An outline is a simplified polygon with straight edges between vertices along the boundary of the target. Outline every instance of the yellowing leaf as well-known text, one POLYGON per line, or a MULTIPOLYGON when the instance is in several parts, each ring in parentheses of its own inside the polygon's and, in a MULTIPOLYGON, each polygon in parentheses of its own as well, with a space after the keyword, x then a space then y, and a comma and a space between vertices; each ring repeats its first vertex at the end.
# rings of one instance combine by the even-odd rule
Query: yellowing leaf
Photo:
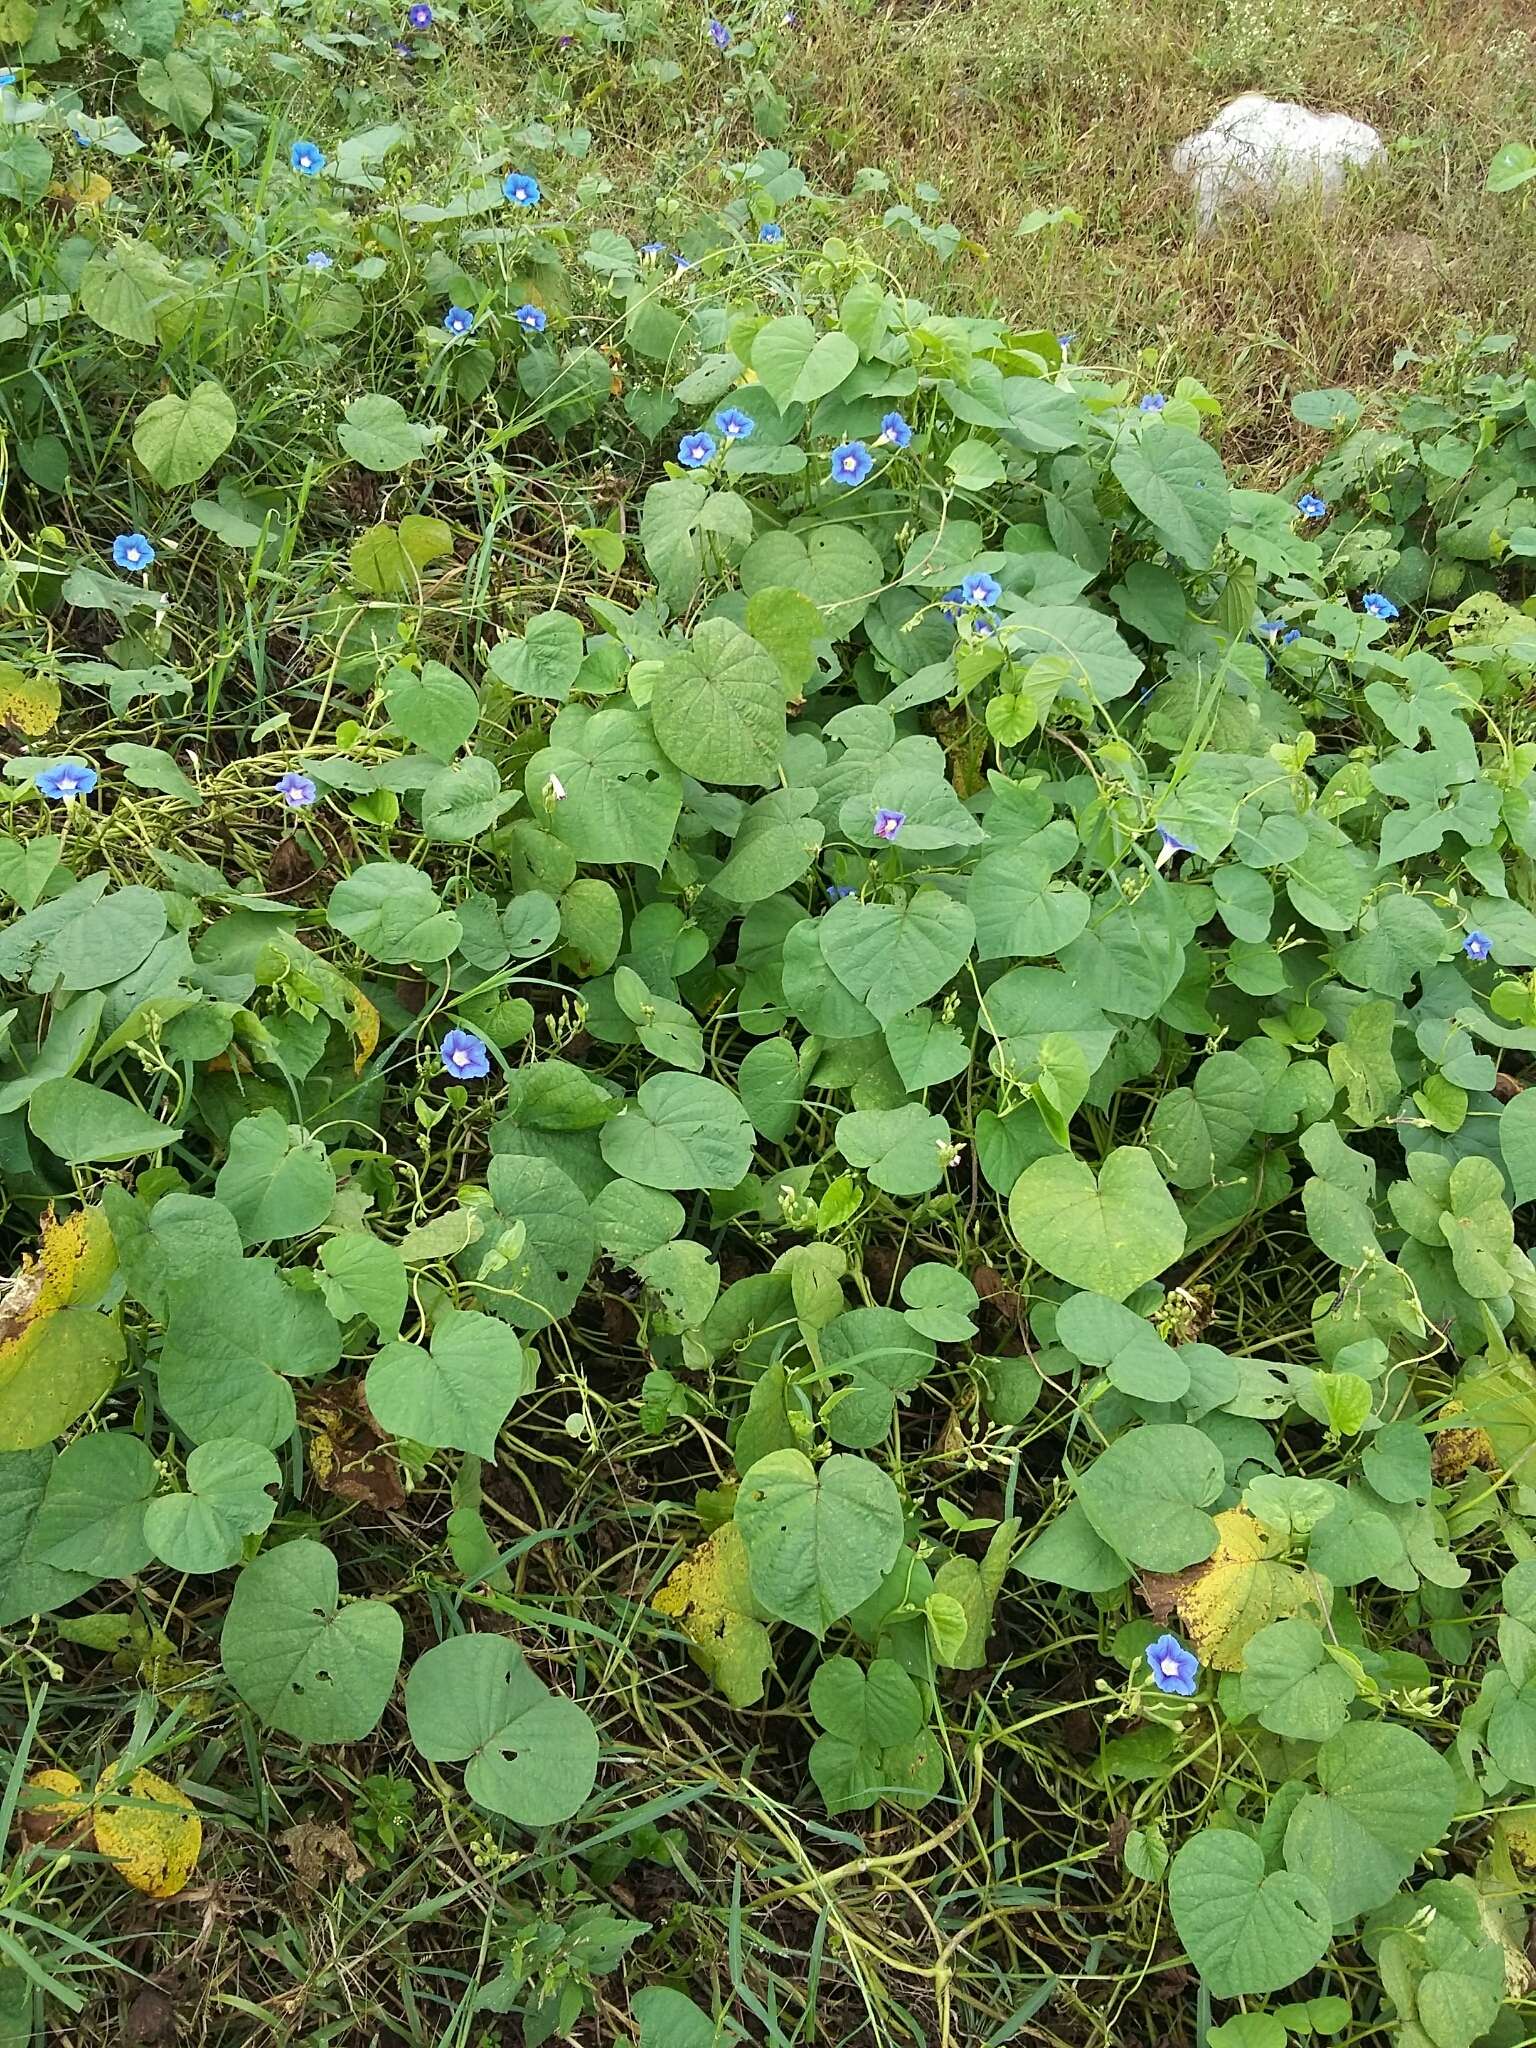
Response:
POLYGON ((380 1016, 378 1010, 362 992, 353 988, 354 999, 349 1027, 357 1049, 353 1072, 360 1074, 368 1059, 376 1048, 380 1033, 380 1016))
POLYGON ((132 1775, 125 1795, 114 1794, 109 1783, 114 1767, 110 1767, 98 1787, 98 1804, 95 1819, 96 1846, 128 1884, 154 1898, 170 1899, 183 1889, 195 1866, 202 1842, 201 1820, 184 1792, 155 1774, 141 1769, 132 1775))
POLYGON ((31 1775, 21 1801, 19 1826, 24 1839, 34 1842, 52 1840, 71 1834, 88 1811, 81 1780, 73 1773, 59 1768, 43 1768, 31 1775))
POLYGON ((38 736, 51 730, 58 718, 61 702, 60 692, 57 682, 35 670, 28 672, 9 662, 0 662, 0 720, 29 736, 38 736))
POLYGON ((50 1212, 44 1217, 39 1257, 26 1259, 0 1299, 0 1452, 37 1448, 63 1431, 113 1384, 123 1352, 123 1340, 116 1319, 79 1305, 102 1296, 116 1266, 116 1252, 102 1211, 81 1208, 60 1224, 50 1212))
POLYGON ((689 1642, 691 1656, 734 1707, 747 1707, 763 1697, 763 1674, 772 1662, 771 1640, 763 1622, 769 1617, 752 1595, 744 1543, 735 1522, 725 1523, 676 1567, 651 1602, 660 1613, 676 1618, 689 1642))
POLYGON ((51 1209, 42 1217, 40 1259, 43 1283, 38 1313, 46 1313, 56 1308, 93 1304, 104 1294, 117 1266, 115 1245, 104 1212, 98 1207, 81 1207, 60 1223, 51 1209))
POLYGON ((1219 1534, 1218 1548, 1207 1562, 1184 1574, 1175 1604, 1190 1642, 1203 1662, 1218 1670, 1236 1671, 1242 1669, 1242 1652, 1248 1641, 1271 1622, 1292 1615, 1316 1597, 1304 1573, 1272 1556, 1282 1542, 1244 1508, 1225 1510, 1214 1517, 1219 1534))

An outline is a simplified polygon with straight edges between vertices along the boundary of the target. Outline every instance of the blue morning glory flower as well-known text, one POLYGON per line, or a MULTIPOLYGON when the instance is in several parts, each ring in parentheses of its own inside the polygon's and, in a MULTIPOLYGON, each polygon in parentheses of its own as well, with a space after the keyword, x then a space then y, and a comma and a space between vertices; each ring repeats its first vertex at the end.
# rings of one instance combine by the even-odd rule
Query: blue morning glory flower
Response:
POLYGON ((853 487, 862 483, 874 467, 874 459, 863 441, 850 441, 839 445, 830 452, 830 479, 845 487, 853 487))
POLYGON ((1258 636, 1264 638, 1278 638, 1284 630, 1284 621, 1279 619, 1257 621, 1255 627, 1255 631, 1258 636))
POLYGON ((732 39, 730 30, 717 19, 712 18, 708 25, 708 33, 717 50, 724 52, 729 46, 732 39))
POLYGON ((1462 949, 1467 958, 1475 963, 1487 960, 1493 953, 1494 943, 1490 936, 1481 930, 1473 930, 1463 942, 1462 949))
POLYGON ((311 778, 297 771, 289 771, 279 778, 275 786, 276 793, 285 805, 292 808, 306 808, 313 805, 317 798, 316 784, 311 778))
POLYGON ((1328 508, 1326 501, 1315 493, 1309 491, 1302 494, 1296 502, 1296 510, 1305 518, 1309 520, 1319 519, 1326 515, 1328 508))
POLYGON ((668 251, 668 245, 661 241, 649 241, 640 246, 639 254, 642 262, 649 264, 655 262, 668 251))
POLYGON ((1160 868, 1168 863, 1179 853, 1191 853, 1195 850, 1164 828, 1159 827, 1160 846, 1155 865, 1160 868))
POLYGON ((457 306, 450 306, 443 320, 443 327, 451 336, 460 337, 469 333, 474 324, 475 315, 472 310, 457 306))
POLYGON ((544 310, 528 303, 516 309, 514 317, 519 325, 528 333, 543 333, 547 327, 547 315, 544 310))
POLYGON ((675 256, 674 263, 675 273, 680 274, 691 270, 694 266, 692 261, 680 253, 675 256))
POLYGON ((334 260, 327 252, 320 250, 311 250, 304 259, 305 267, 311 271, 319 273, 331 270, 334 260))
POLYGON ((692 469, 703 467, 711 461, 717 452, 717 445, 713 437, 706 431, 701 430, 684 436, 679 443, 677 459, 682 466, 692 469))
POLYGON ((906 821, 906 814, 899 810, 880 808, 876 812, 872 828, 874 836, 888 842, 895 840, 906 821))
POLYGON ((1159 413, 1165 408, 1168 401, 1165 395, 1161 393, 1152 393, 1143 396, 1138 405, 1138 410, 1144 414, 1159 413))
POLYGON ((727 441, 740 441, 750 437, 755 430, 755 420, 736 407, 727 407, 715 414, 715 425, 727 441))
POLYGON ((1064 359, 1068 354, 1070 348, 1076 339, 1076 331, 1069 331, 1064 333, 1058 333, 1055 337, 1064 359))
POLYGON ((893 446, 898 449, 906 449, 913 439, 913 429, 899 411, 892 411, 883 416, 880 423, 879 443, 893 446))
POLYGON ((513 205, 529 210, 538 205, 541 198, 541 189, 536 178, 529 174, 522 174, 509 172, 502 183, 503 194, 513 205))
POLYGON ((1365 594, 1362 600, 1362 607, 1365 612, 1374 617, 1383 620, 1391 620, 1399 617, 1399 608, 1383 593, 1373 591, 1365 594))
POLYGON ((1280 636, 1280 646, 1290 646, 1301 639, 1301 630, 1297 627, 1291 627, 1283 632, 1280 636))
POLYGON ((418 4, 413 5, 408 9, 407 19, 410 26, 417 30, 424 30, 431 27, 434 19, 432 7, 423 0, 418 0, 418 4))
POLYGON ((18 75, 15 70, 8 67, 0 70, 0 90, 16 85, 18 75))
POLYGON ((488 1074, 490 1063, 485 1042, 475 1034, 456 1027, 446 1033, 441 1043, 440 1056, 443 1069, 456 1079, 482 1079, 488 1074))
POLYGON ((855 895, 856 891, 852 885, 842 885, 830 884, 825 889, 825 897, 830 904, 855 895))
POLYGON ((962 579, 960 587, 960 597, 965 604, 989 607, 995 605, 1001 595, 1001 587, 995 578, 984 572, 973 572, 962 579))
POLYGON ((147 571, 156 559, 156 553, 150 541, 140 532, 119 534, 113 541, 111 552, 113 563, 119 569, 131 571, 147 571))
POLYGON ((969 621, 969 631, 973 638, 985 640, 996 636, 998 629, 998 622, 988 611, 980 610, 969 621))
POLYGON ((291 167, 296 171, 309 176, 315 175, 326 167, 327 159, 318 144, 308 140, 298 140, 292 144, 290 152, 291 167))
POLYGON ((939 607, 942 613, 953 622, 957 622, 965 602, 961 588, 957 586, 943 594, 939 602, 939 607))
POLYGON ((1146 1648, 1145 1656, 1157 1689, 1165 1693, 1189 1697, 1196 1691, 1199 1660, 1193 1652, 1183 1647, 1173 1635, 1165 1633, 1146 1648))
POLYGON ((71 757, 36 770, 33 778, 35 786, 46 798, 68 804, 81 795, 87 795, 97 786, 98 776, 96 770, 85 763, 71 757))
POLYGON ((761 244, 775 245, 782 244, 784 238, 783 227, 778 222, 766 222, 760 226, 757 240, 761 244))

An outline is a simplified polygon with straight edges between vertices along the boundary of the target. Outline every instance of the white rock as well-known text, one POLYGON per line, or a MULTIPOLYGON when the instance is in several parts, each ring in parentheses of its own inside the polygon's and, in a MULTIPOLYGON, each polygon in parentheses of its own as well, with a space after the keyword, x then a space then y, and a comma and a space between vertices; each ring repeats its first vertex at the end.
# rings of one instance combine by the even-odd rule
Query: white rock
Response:
POLYGON ((1328 204, 1338 199, 1351 169, 1366 169, 1384 160, 1385 150, 1375 128, 1344 115, 1320 113, 1299 104, 1247 93, 1226 105, 1205 130, 1184 140, 1172 153, 1173 170, 1189 182, 1195 201, 1199 232, 1207 231, 1223 208, 1236 203, 1268 211, 1286 201, 1313 196, 1328 204))

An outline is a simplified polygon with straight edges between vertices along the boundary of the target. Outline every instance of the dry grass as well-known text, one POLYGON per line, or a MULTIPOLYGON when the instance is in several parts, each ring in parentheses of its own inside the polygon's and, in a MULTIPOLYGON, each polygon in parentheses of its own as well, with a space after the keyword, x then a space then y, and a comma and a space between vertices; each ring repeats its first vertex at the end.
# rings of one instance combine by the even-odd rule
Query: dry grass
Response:
POLYGON ((1529 133, 1536 118, 1536 16, 1503 0, 1422 0, 1393 9, 1376 0, 991 0, 932 6, 901 0, 867 11, 846 0, 824 0, 805 20, 808 76, 796 99, 805 158, 828 184, 846 187, 857 165, 878 165, 906 188, 923 179, 941 188, 945 213, 988 253, 958 256, 941 279, 925 250, 907 280, 943 303, 1077 332, 1077 355, 1134 367, 1138 353, 1152 382, 1193 373, 1225 401, 1237 458, 1283 470, 1296 449, 1284 399, 1305 385, 1379 383, 1401 372, 1401 351, 1440 347, 1460 328, 1536 333, 1536 223, 1526 207, 1483 191, 1487 160, 1502 141, 1529 133), (1168 151, 1228 98, 1252 89, 1347 112, 1377 125, 1391 151, 1387 167, 1328 216, 1306 207, 1273 222, 1243 216, 1196 244, 1188 203, 1167 170, 1168 151), (1075 207, 1085 225, 1018 240, 1013 230, 1031 208, 1075 207))

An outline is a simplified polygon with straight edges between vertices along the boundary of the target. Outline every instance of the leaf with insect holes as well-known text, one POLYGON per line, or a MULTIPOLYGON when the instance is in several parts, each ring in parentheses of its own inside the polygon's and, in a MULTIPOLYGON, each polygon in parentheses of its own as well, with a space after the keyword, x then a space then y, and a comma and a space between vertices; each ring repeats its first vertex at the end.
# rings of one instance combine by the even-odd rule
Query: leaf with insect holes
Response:
POLYGON ((578 1704, 550 1691, 528 1666, 520 1650, 503 1635, 473 1634, 455 1636, 427 1651, 412 1667, 404 1693, 411 1740, 429 1761, 466 1761, 465 1788, 481 1806, 528 1826, 547 1826, 571 1817, 582 1806, 595 1781, 598 1757, 597 1730, 578 1704))
POLYGON ((1264 1853, 1253 1838, 1229 1828, 1207 1827, 1188 1839, 1173 1860, 1169 1875, 1169 1901, 1175 1928, 1209 1993, 1221 1999, 1280 1990, 1299 1979, 1321 1959, 1332 1936, 1333 1920, 1325 1895, 1310 1877, 1287 1870, 1266 1872, 1264 1853))
POLYGON ((377 1725, 393 1687, 403 1644, 403 1623, 394 1609, 375 1599, 342 1602, 336 1560, 328 1548, 301 1537, 266 1552, 242 1570, 231 1594, 221 1637, 222 1666, 236 1692, 263 1722, 305 1742, 336 1743, 361 1741, 377 1725))

